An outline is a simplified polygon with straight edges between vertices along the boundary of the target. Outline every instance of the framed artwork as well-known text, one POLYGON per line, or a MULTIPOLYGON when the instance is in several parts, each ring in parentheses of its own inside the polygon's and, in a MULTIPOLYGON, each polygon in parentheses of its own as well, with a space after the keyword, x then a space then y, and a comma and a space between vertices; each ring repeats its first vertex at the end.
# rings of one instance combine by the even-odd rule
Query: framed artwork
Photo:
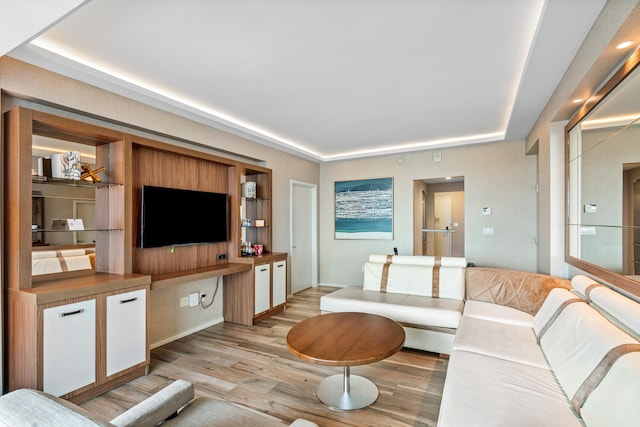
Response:
POLYGON ((370 239, 393 240, 393 178, 378 178, 361 180, 335 182, 335 239, 370 239))

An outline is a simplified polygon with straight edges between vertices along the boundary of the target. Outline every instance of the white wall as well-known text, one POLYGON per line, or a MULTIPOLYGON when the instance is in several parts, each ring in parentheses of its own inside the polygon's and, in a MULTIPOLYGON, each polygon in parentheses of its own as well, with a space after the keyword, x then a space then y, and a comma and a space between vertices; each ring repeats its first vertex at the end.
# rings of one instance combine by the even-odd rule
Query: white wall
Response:
POLYGON ((454 148, 442 151, 442 161, 433 163, 433 151, 416 152, 403 162, 397 162, 397 155, 322 164, 320 168, 320 283, 338 286, 363 283, 361 267, 371 253, 392 253, 393 247, 397 247, 400 254, 413 254, 413 208, 414 180, 437 178, 448 176, 464 176, 465 190, 465 257, 478 265, 501 267, 536 272, 536 255, 535 234, 536 228, 535 157, 524 155, 524 141, 513 141, 454 148), (334 240, 334 181, 394 177, 394 240, 334 240), (482 234, 482 227, 495 227, 495 234, 490 236, 482 234), (492 207, 492 216, 482 216, 482 207, 492 207))

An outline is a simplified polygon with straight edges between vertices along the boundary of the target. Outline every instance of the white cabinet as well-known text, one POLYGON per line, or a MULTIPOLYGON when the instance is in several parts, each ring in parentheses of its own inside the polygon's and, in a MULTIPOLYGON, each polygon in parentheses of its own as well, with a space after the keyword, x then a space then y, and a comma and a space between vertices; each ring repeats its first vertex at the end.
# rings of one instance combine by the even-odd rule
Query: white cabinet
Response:
POLYGON ((106 300, 106 375, 110 376, 138 364, 146 361, 146 332, 147 328, 146 321, 146 289, 139 290, 108 296, 106 300))
POLYGON ((258 314, 270 309, 271 303, 271 288, 270 290, 271 281, 270 264, 255 265, 255 293, 254 314, 258 314))
POLYGON ((286 302, 286 281, 287 277, 286 268, 286 261, 278 261, 273 263, 273 269, 272 276, 273 280, 272 289, 272 305, 277 306, 286 302))
POLYGON ((96 378, 96 299, 90 300, 43 309, 43 391, 56 396, 60 396, 95 382, 96 378))

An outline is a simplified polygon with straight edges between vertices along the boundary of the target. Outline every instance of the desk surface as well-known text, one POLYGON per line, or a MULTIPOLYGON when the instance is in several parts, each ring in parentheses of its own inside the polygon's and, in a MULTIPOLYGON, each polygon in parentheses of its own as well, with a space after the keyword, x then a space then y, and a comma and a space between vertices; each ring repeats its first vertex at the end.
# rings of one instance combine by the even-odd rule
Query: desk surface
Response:
POLYGON ((341 312, 321 315, 305 320, 292 327, 287 336, 287 346, 292 353, 304 360, 318 364, 332 366, 351 366, 362 365, 377 362, 393 355, 403 347, 405 339, 405 333, 400 324, 386 317, 365 313, 341 312))

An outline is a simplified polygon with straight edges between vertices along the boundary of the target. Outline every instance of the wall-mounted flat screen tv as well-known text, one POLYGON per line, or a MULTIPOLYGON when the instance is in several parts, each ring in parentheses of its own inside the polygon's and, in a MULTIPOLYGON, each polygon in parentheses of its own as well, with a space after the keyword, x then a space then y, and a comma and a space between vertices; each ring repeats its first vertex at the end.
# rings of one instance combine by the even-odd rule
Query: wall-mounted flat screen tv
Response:
POLYGON ((144 185, 142 189, 140 235, 139 243, 142 248, 224 242, 228 241, 228 194, 178 189, 144 185))

